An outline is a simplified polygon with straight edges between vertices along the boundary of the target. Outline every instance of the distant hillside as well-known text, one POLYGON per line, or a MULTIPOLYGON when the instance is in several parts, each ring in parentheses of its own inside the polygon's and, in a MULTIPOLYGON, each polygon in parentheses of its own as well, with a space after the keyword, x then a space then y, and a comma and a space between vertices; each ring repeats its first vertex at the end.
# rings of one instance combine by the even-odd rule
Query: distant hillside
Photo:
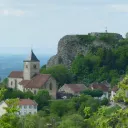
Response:
POLYGON ((70 67, 72 63, 72 62, 76 56, 80 53, 84 55, 85 55, 92 49, 96 49, 94 48, 100 47, 108 49, 114 48, 119 46, 120 44, 120 40, 123 39, 122 35, 115 33, 101 33, 93 32, 95 33, 90 33, 87 35, 67 35, 60 39, 59 43, 58 44, 58 50, 56 55, 50 58, 47 64, 47 67, 49 67, 60 64, 64 64, 65 66, 70 67))

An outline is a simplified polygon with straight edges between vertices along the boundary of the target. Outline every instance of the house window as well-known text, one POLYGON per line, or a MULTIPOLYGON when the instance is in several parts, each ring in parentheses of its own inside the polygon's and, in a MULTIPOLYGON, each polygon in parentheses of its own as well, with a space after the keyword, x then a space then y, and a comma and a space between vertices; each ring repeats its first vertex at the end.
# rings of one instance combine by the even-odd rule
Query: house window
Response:
POLYGON ((52 89, 52 83, 50 83, 49 88, 51 91, 52 89))
POLYGON ((26 107, 28 106, 24 105, 24 109, 28 108, 26 107))
POLYGON ((37 106, 35 104, 34 108, 37 109, 37 106))
POLYGON ((26 68, 28 68, 28 65, 26 65, 26 68))
POLYGON ((32 107, 30 104, 29 106, 30 110, 32 107))
POLYGON ((34 94, 36 94, 36 90, 34 90, 34 94))
POLYGON ((13 85, 13 81, 11 81, 11 85, 13 85))
POLYGON ((35 65, 33 65, 33 68, 36 69, 38 67, 35 65))
POLYGON ((15 89, 17 89, 17 80, 15 80, 15 89))

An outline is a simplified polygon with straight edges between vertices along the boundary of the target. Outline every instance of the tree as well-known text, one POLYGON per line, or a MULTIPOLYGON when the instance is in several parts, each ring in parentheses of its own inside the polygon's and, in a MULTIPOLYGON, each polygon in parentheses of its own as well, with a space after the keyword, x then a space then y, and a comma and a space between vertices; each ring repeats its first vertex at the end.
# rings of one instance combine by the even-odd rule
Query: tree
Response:
POLYGON ((43 66, 43 70, 42 68, 41 73, 46 74, 50 74, 55 78, 58 83, 58 85, 59 87, 66 83, 70 83, 72 80, 72 76, 69 70, 63 65, 58 65, 48 68, 45 69, 43 66))
POLYGON ((61 117, 69 111, 67 102, 69 101, 66 102, 65 100, 60 100, 58 101, 52 101, 52 102, 50 106, 50 112, 55 114, 59 116, 60 117, 61 117))
POLYGON ((48 91, 47 90, 43 90, 43 88, 41 91, 40 89, 35 97, 35 99, 38 104, 38 110, 44 109, 42 108, 49 105, 50 96, 48 91))
POLYGON ((6 91, 6 89, 5 88, 1 88, 0 91, 0 102, 2 100, 6 91))
POLYGON ((101 101, 101 105, 108 105, 109 101, 107 98, 103 98, 101 101))
POLYGON ((91 95, 93 97, 101 97, 103 95, 103 91, 101 90, 95 89, 97 90, 93 90, 87 89, 89 90, 85 90, 80 93, 82 93, 86 95, 91 95))
POLYGON ((126 102, 124 103, 128 103, 128 75, 126 75, 126 76, 122 81, 118 83, 119 90, 117 91, 115 96, 114 99, 116 102, 121 101, 126 102))
POLYGON ((84 120, 82 116, 78 114, 72 114, 74 115, 70 115, 63 118, 62 121, 58 127, 59 128, 85 128, 85 125, 84 120))
POLYGON ((19 99, 8 99, 10 100, 6 100, 7 107, 3 108, 5 109, 7 113, 3 115, 2 116, 0 119, 0 128, 16 128, 16 125, 18 118, 16 115, 16 114, 19 110, 17 106, 19 101, 19 99))
POLYGON ((8 78, 5 78, 1 83, 1 77, 0 79, 0 88, 6 88, 8 83, 8 78))

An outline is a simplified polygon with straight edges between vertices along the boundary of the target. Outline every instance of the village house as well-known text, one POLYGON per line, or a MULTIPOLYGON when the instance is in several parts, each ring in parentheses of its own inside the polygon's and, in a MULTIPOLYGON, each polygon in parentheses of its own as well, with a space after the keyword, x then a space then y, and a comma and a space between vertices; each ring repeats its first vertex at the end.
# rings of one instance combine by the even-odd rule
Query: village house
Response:
POLYGON ((69 94, 75 95, 79 95, 81 91, 83 91, 88 88, 83 84, 64 84, 59 90, 59 92, 63 92, 69 94))
MULTIPOLYGON (((17 107, 19 108, 19 112, 17 112, 17 115, 21 115, 32 114, 36 114, 37 112, 37 108, 38 104, 33 100, 29 99, 19 99, 19 102, 17 107)), ((6 115, 6 110, 4 108, 8 107, 8 104, 7 106, 6 101, 1 101, 0 104, 0 116, 4 115, 5 113, 6 115)))
POLYGON ((21 110, 17 113, 20 115, 32 114, 36 114, 37 112, 37 108, 38 104, 33 100, 29 99, 20 99, 19 101, 19 105, 18 106, 20 109, 21 110))
POLYGON ((57 90, 56 80, 49 74, 41 74, 39 73, 40 69, 40 62, 35 55, 31 49, 31 52, 30 57, 26 60, 24 62, 24 67, 23 71, 12 71, 8 77, 8 88, 11 88, 19 90, 23 92, 30 91, 35 94, 37 94, 38 90, 41 89, 45 89, 49 91, 49 94, 53 97, 51 98, 56 98, 56 94, 57 90))
POLYGON ((116 94, 117 90, 118 92, 118 87, 116 86, 114 86, 111 91, 111 93, 110 100, 113 101, 115 100, 113 99, 116 94))
POLYGON ((108 100, 109 96, 109 89, 108 85, 107 85, 103 83, 94 83, 90 85, 90 89, 95 90, 93 89, 97 89, 103 91, 103 94, 99 99, 107 98, 108 100))

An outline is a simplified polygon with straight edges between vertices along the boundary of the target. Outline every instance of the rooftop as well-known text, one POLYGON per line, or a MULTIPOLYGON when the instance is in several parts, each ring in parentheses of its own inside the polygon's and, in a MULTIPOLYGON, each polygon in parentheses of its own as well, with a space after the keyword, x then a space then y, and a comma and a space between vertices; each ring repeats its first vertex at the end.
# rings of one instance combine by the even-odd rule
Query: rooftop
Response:
POLYGON ((98 89, 104 91, 104 92, 108 92, 109 91, 109 87, 106 87, 108 86, 102 83, 93 83, 93 85, 92 83, 90 87, 94 89, 98 89))
POLYGON ((51 76, 50 74, 38 74, 35 76, 30 80, 22 80, 19 84, 24 86, 26 88, 41 88, 48 80, 51 76))
POLYGON ((13 78, 23 78, 23 71, 12 71, 8 77, 13 78))
POLYGON ((71 90, 75 92, 75 93, 80 92, 88 88, 83 84, 64 84, 64 86, 68 86, 71 90))
POLYGON ((24 61, 39 61, 35 54, 34 53, 32 49, 31 52, 31 53, 28 59, 24 61))
POLYGON ((39 105, 33 100, 29 99, 20 99, 19 101, 19 105, 37 105, 35 106, 39 105))

